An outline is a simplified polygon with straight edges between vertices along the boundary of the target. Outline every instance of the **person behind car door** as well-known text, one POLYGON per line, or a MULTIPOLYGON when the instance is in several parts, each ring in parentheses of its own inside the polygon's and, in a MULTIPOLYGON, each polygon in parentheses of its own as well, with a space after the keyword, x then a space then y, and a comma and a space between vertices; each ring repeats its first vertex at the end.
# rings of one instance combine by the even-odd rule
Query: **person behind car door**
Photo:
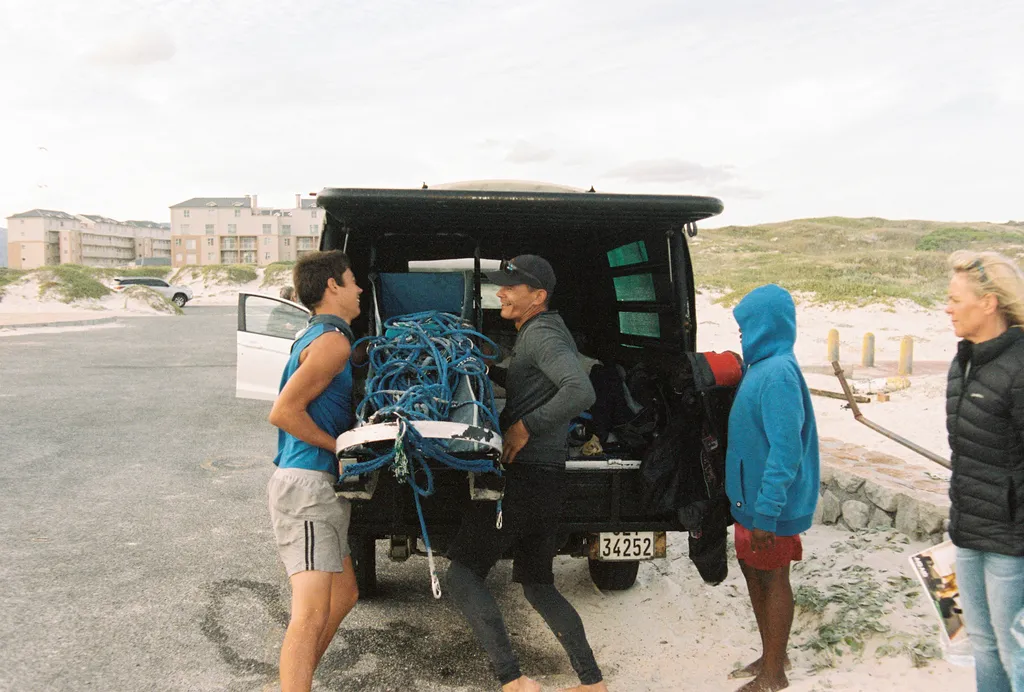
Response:
POLYGON ((946 312, 960 341, 948 374, 946 414, 952 459, 950 524, 949 535, 957 549, 956 574, 966 631, 974 654, 977 689, 986 692, 1018 692, 1011 682, 1013 666, 1024 645, 1012 633, 1013 621, 1024 604, 1024 383, 1024 276, 1013 261, 995 252, 978 253, 963 251, 952 254, 949 261, 953 273, 949 285, 946 312))
POLYGON ((568 422, 595 403, 594 391, 580 363, 573 338, 558 313, 547 308, 555 285, 555 273, 547 261, 535 255, 523 255, 503 264, 502 271, 487 274, 489 279, 500 286, 501 316, 515 324, 518 333, 507 372, 491 368, 496 380, 506 388, 507 400, 500 417, 506 480, 501 526, 497 524, 494 510, 470 509, 449 549, 448 591, 488 655, 504 692, 539 692, 541 686, 522 674, 501 614, 485 582, 486 575, 508 549, 513 553, 513 580, 522 584, 525 598, 542 617, 564 648, 581 684, 573 690, 607 691, 577 611, 554 587, 553 560, 560 548, 558 531, 565 490, 565 468, 568 422))
MULTIPOLYGON (((267 331, 270 335, 293 339, 297 333, 304 325, 304 320, 299 320, 297 309, 282 303, 277 303, 271 310, 267 323, 267 331)), ((279 295, 282 299, 294 302, 295 298, 295 292, 293 286, 285 286, 280 289, 279 295)))
POLYGON ((349 501, 337 496, 334 489, 339 473, 335 451, 336 437, 353 426, 351 351, 352 334, 349 323, 360 314, 359 289, 346 255, 341 251, 313 252, 297 260, 293 273, 299 299, 313 314, 308 327, 297 336, 281 380, 281 390, 269 416, 269 423, 279 428, 276 468, 268 484, 269 507, 278 549, 292 587, 291 615, 280 654, 281 692, 309 692, 316 666, 331 642, 341 621, 355 605, 358 593, 347 537, 350 517, 349 501))
POLYGON ((789 686, 785 671, 788 666, 786 650, 794 612, 793 594, 789 578, 790 562, 802 559, 801 533, 810 528, 818 499, 820 471, 816 423, 809 391, 795 357, 796 317, 794 301, 787 291, 773 284, 753 289, 732 311, 740 329, 745 370, 730 413, 726 469, 726 488, 735 521, 735 548, 748 588, 762 643, 762 656, 756 661, 733 672, 729 677, 755 677, 740 689, 746 692, 779 690, 789 686))

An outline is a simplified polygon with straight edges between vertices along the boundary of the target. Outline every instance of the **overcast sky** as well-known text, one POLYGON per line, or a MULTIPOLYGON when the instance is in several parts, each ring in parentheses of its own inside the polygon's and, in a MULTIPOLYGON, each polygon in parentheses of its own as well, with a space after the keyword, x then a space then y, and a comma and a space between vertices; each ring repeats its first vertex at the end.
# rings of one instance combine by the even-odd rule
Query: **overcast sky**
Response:
POLYGON ((5 0, 0 12, 0 218, 35 207, 168 221, 168 206, 194 196, 259 194, 261 205, 291 205, 294 195, 332 186, 399 187, 482 178, 543 180, 612 192, 708 194, 722 198, 727 212, 714 223, 753 223, 823 215, 1001 221, 1024 218, 1024 3, 989 0, 677 0, 673 1, 435 0, 271 2, 267 0, 5 0))

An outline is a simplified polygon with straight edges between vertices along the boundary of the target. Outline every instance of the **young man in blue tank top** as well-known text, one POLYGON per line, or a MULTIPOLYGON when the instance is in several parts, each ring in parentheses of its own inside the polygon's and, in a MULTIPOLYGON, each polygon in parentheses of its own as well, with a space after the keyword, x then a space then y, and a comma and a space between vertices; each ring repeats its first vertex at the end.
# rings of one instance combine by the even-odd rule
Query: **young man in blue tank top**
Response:
POLYGON ((347 538, 350 515, 348 500, 338 497, 333 489, 339 475, 335 449, 336 437, 353 426, 351 354, 352 333, 349 324, 360 312, 360 293, 347 256, 339 251, 312 253, 301 258, 294 267, 293 278, 299 300, 314 313, 309 326, 297 336, 282 377, 280 392, 268 420, 279 429, 278 452, 274 462, 277 467, 268 485, 269 505, 276 541, 292 587, 291 617, 280 654, 281 692, 309 692, 314 672, 342 620, 355 605, 358 594, 347 538))

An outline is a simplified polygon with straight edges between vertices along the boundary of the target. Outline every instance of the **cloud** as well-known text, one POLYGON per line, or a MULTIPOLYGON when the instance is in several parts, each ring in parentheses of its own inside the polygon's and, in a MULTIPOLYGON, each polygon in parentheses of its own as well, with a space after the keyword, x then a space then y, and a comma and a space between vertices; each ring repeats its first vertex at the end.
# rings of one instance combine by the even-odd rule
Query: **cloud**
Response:
POLYGON ((532 163, 548 161, 555 157, 555 150, 539 147, 523 140, 517 140, 506 155, 505 161, 512 163, 532 163))
POLYGON ((712 184, 725 182, 733 179, 734 175, 730 166, 710 166, 678 159, 657 159, 639 161, 621 166, 607 173, 602 177, 622 179, 635 183, 678 183, 682 182, 712 184))
POLYGON ((711 191, 713 195, 726 199, 759 200, 765 198, 765 192, 757 188, 745 185, 731 183, 714 187, 711 191))
POLYGON ((158 29, 129 31, 110 37, 87 54, 87 60, 93 64, 110 67, 135 67, 168 61, 176 54, 177 50, 172 37, 165 31, 158 29))

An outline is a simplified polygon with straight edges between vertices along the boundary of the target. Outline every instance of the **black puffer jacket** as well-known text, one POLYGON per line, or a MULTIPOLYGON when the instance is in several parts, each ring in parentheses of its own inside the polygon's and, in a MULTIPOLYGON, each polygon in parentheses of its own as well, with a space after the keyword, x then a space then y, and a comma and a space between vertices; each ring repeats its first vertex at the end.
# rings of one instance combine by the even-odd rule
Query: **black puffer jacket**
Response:
POLYGON ((950 368, 947 389, 947 427, 952 456, 950 535, 956 546, 977 550, 1015 556, 1024 556, 1024 332, 1017 328, 1012 328, 1000 336, 979 344, 962 341, 950 368))

